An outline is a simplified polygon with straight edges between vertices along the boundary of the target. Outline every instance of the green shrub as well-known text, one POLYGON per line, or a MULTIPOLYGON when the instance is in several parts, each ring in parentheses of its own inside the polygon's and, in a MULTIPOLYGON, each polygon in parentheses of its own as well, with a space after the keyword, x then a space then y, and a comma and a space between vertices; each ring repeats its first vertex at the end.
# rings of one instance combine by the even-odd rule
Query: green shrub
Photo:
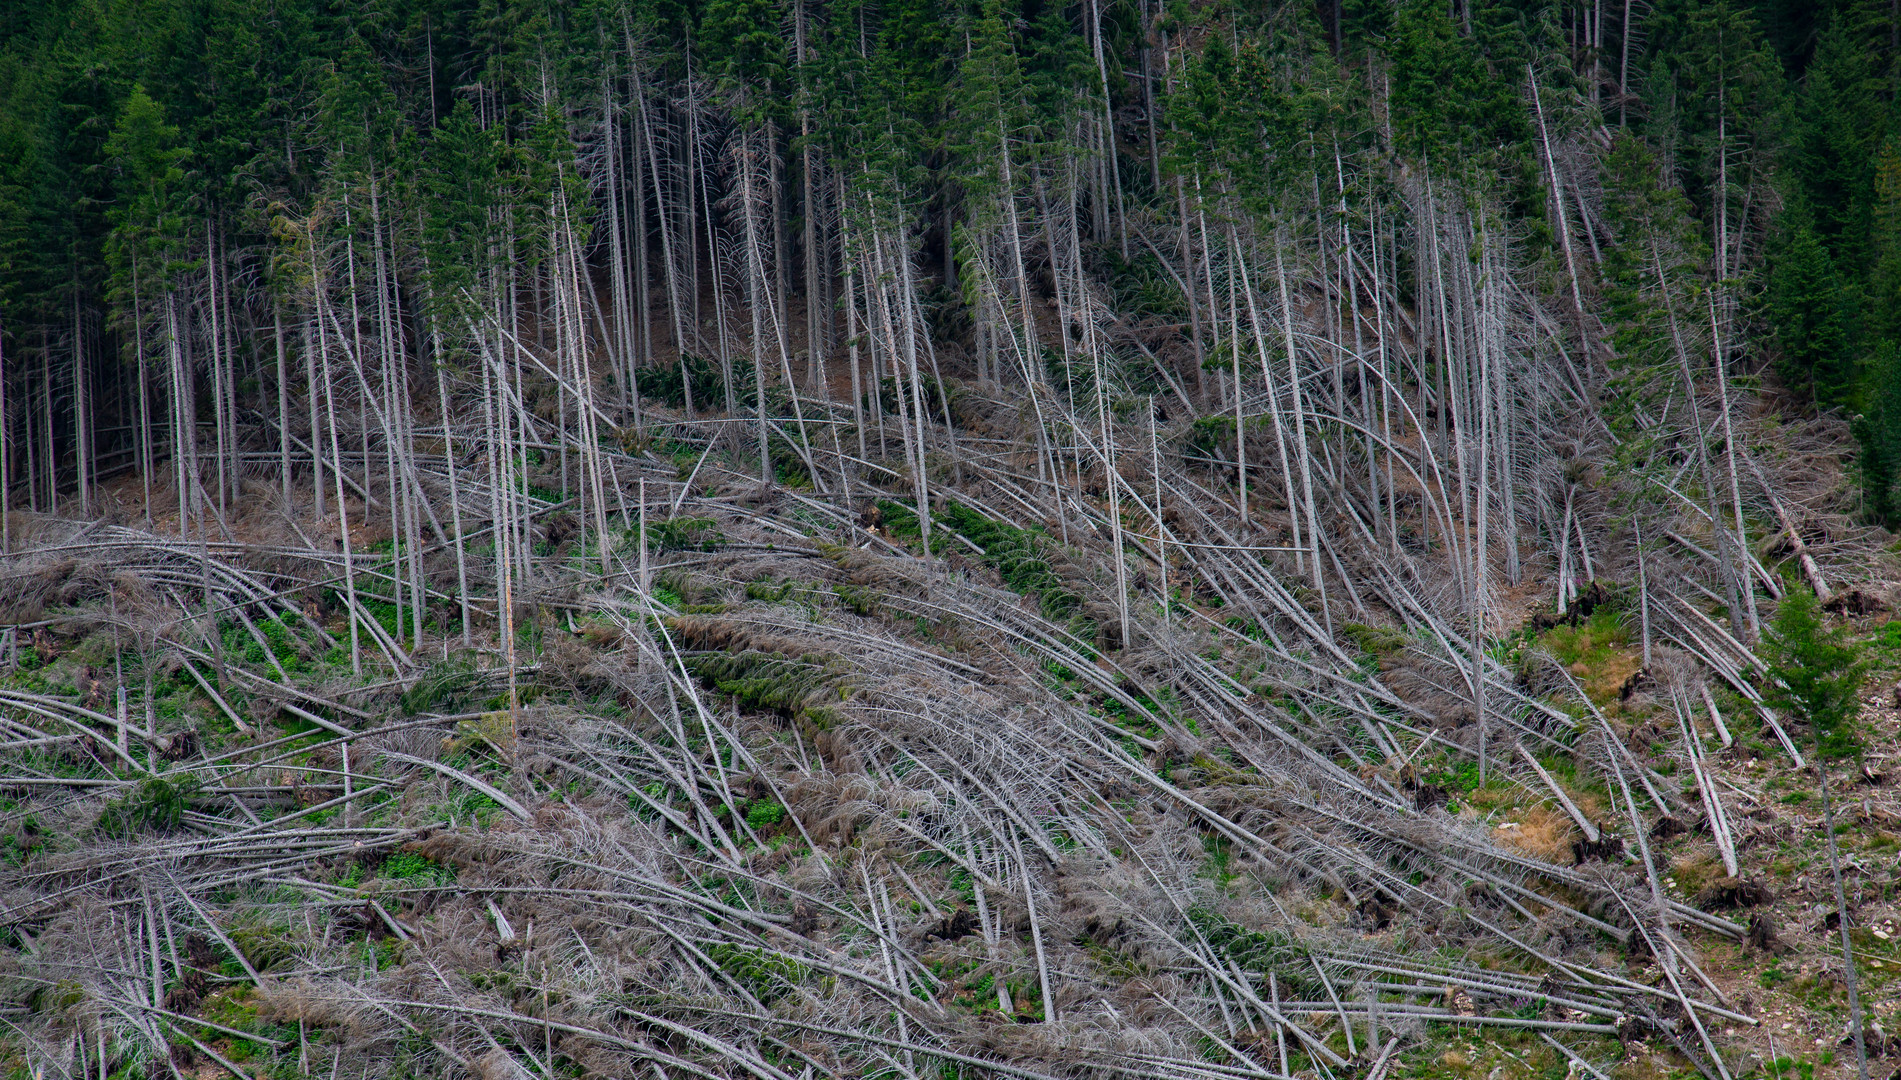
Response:
POLYGON ((748 804, 745 815, 747 823, 755 832, 766 830, 784 821, 787 812, 784 806, 772 799, 757 799, 748 804))

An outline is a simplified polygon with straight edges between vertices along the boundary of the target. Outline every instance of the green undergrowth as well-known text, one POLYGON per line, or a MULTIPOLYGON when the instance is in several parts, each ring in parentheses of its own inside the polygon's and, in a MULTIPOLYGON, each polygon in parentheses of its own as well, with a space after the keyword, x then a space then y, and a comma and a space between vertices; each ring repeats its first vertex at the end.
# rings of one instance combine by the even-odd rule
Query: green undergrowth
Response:
POLYGON ((456 875, 454 867, 437 862, 421 854, 410 852, 399 852, 388 857, 380 868, 378 876, 384 879, 403 882, 413 885, 448 885, 455 883, 456 875))
POLYGON ((1608 605, 1600 605, 1590 616, 1573 625, 1559 625, 1545 632, 1539 639, 1541 646, 1575 679, 1590 698, 1601 707, 1618 701, 1625 685, 1642 667, 1642 654, 1635 646, 1631 622, 1626 613, 1608 605))

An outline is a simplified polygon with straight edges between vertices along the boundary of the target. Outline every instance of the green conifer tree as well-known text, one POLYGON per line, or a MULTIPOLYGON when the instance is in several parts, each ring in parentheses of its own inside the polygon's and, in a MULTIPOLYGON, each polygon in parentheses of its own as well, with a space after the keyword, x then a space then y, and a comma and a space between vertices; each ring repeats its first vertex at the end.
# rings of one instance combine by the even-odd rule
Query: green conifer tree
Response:
POLYGON ((1788 387, 1825 409, 1849 405, 1859 390, 1859 364, 1855 349, 1853 292, 1843 280, 1807 209, 1799 203, 1785 215, 1770 265, 1763 314, 1778 346, 1777 368, 1788 387))

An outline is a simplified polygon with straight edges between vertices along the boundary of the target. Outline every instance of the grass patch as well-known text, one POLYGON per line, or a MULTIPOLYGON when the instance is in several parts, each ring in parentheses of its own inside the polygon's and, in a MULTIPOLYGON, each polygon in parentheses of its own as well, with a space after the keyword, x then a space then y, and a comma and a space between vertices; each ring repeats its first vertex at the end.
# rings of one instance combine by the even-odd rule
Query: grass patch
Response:
POLYGON ((1600 606, 1592 615, 1575 626, 1558 626, 1547 632, 1542 640, 1545 649, 1567 669, 1596 704, 1603 705, 1616 699, 1629 678, 1642 667, 1641 652, 1631 647, 1632 634, 1621 613, 1600 606))

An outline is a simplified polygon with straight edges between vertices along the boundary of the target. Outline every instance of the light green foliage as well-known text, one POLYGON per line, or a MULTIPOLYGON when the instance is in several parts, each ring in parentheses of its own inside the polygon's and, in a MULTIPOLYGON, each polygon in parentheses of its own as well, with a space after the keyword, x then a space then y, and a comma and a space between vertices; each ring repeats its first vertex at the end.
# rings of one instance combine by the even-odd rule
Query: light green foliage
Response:
POLYGON ((762 831, 777 825, 786 819, 786 808, 774 799, 760 799, 752 801, 746 808, 746 822, 754 831, 762 831))

